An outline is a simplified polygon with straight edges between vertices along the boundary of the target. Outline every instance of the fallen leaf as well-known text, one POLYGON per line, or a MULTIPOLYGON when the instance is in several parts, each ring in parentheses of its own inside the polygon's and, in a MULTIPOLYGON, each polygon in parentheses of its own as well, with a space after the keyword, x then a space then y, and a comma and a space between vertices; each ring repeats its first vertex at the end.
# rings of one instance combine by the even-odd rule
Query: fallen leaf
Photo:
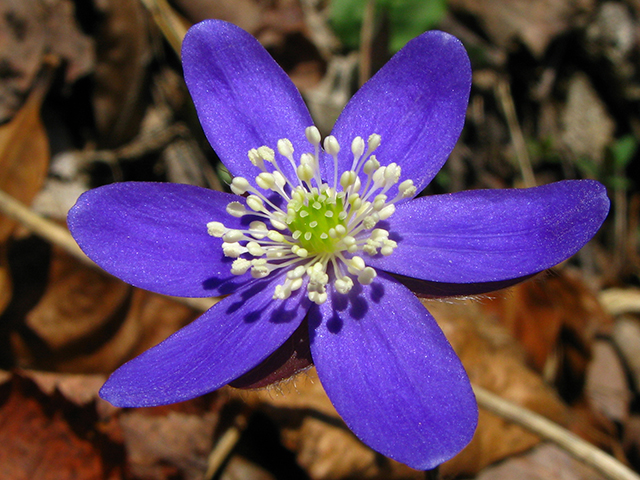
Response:
MULTIPOLYGON (((42 80, 36 84, 23 106, 8 123, 0 126, 0 189, 25 204, 29 204, 40 189, 46 176, 50 156, 48 139, 40 115, 40 110, 44 97, 48 90, 54 66, 50 66, 44 71, 42 80)), ((0 243, 6 241, 17 223, 2 215, 0 219, 0 243)))
POLYGON ((510 458, 497 465, 489 467, 481 472, 475 480, 501 480, 505 479, 536 480, 560 479, 565 480, 605 480, 606 478, 591 468, 576 460, 558 446, 548 443, 544 443, 521 455, 510 458))
POLYGON ((99 430, 100 421, 93 402, 86 406, 78 406, 56 391, 50 394, 44 393, 32 379, 20 374, 13 374, 10 379, 1 385, 0 418, 0 478, 16 480, 40 480, 73 478, 79 480, 118 480, 123 478, 122 466, 124 457, 122 448, 99 430))
POLYGON ((563 1, 549 0, 501 0, 497 1, 451 0, 448 4, 453 11, 460 11, 475 16, 486 31, 492 42, 503 48, 511 48, 516 42, 520 42, 527 46, 532 53, 538 57, 542 55, 551 41, 556 37, 586 22, 588 16, 594 9, 594 0, 563 1))
POLYGON ((22 321, 26 328, 16 328, 11 337, 16 364, 26 368, 75 373, 110 373, 126 361, 155 345, 198 316, 198 312, 171 299, 132 287, 105 273, 81 263, 55 247, 49 268, 48 281, 43 294, 27 311, 23 319, 12 319, 19 325, 22 321))
POLYGON ((97 0, 95 4, 101 20, 96 27, 96 63, 94 77, 93 103, 96 124, 102 147, 118 147, 134 138, 138 131, 150 96, 148 85, 147 68, 152 59, 148 21, 148 15, 138 0, 97 0))
MULTIPOLYGON (((48 139, 40 115, 40 111, 43 99, 48 90, 51 79, 53 66, 49 65, 43 73, 43 77, 36 84, 23 106, 8 123, 0 126, 0 190, 6 193, 25 204, 30 204, 42 185, 45 179, 50 157, 48 139)), ((2 292, 0 296, 0 314, 6 309, 12 297, 13 286, 8 263, 6 243, 18 223, 5 215, 0 215, 0 287, 2 292)))
POLYGON ((18 2, 0 2, 0 62, 3 72, 0 84, 0 124, 4 123, 15 115, 22 106, 27 95, 36 83, 46 55, 52 55, 64 61, 65 67, 65 81, 69 84, 86 74, 93 68, 93 44, 89 37, 82 33, 75 19, 74 3, 69 0, 22 0, 18 2))
POLYGON ((527 361, 538 373, 544 373, 546 379, 557 387, 562 397, 570 403, 579 398, 582 393, 587 366, 591 357, 591 350, 596 334, 605 332, 611 329, 612 321, 603 309, 594 293, 575 275, 563 270, 554 272, 546 277, 521 283, 482 302, 484 309, 494 315, 522 345, 527 353, 527 361))
POLYGON ((163 480, 169 478, 200 479, 206 470, 208 455, 212 447, 213 435, 218 419, 217 413, 210 411, 187 413, 176 411, 165 411, 163 415, 149 415, 144 408, 120 413, 119 420, 123 433, 127 454, 127 461, 132 474, 138 478, 163 480))

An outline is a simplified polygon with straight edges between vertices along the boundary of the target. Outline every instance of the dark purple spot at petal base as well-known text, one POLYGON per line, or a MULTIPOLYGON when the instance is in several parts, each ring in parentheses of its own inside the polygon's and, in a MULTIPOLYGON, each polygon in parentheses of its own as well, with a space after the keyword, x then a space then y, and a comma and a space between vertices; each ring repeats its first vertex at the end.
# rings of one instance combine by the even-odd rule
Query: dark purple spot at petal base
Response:
POLYGON ((299 327, 287 341, 264 361, 244 375, 233 381, 229 385, 236 388, 249 389, 262 388, 272 384, 277 383, 305 370, 313 365, 309 346, 308 323, 306 318, 299 327))

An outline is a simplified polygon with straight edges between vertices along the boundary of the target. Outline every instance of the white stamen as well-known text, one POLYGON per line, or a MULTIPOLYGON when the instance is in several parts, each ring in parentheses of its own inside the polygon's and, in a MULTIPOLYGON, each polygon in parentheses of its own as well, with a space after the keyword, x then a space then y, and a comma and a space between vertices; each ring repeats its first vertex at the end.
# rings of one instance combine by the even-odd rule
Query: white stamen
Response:
POLYGON ((240 218, 251 215, 263 219, 250 221, 249 227, 228 228, 221 222, 209 222, 206 227, 209 234, 223 240, 222 249, 225 256, 232 258, 231 273, 241 276, 250 270, 253 278, 263 278, 280 269, 286 272, 282 283, 274 288, 273 299, 286 300, 306 283, 306 295, 313 303, 322 304, 328 299, 328 287, 343 295, 351 292, 356 281, 364 285, 370 285, 376 278, 376 271, 367 265, 361 254, 389 256, 397 246, 384 228, 376 228, 377 223, 392 216, 397 202, 415 196, 416 188, 411 180, 405 180, 397 186, 397 194, 390 201, 386 192, 400 181, 401 168, 393 162, 383 166, 373 153, 381 143, 380 135, 371 134, 366 142, 359 136, 351 141, 352 168, 338 175, 340 145, 335 137, 329 135, 322 143, 327 154, 333 158, 333 184, 322 180, 320 166, 321 135, 314 126, 305 129, 305 135, 312 147, 313 152, 303 152, 296 163, 292 141, 285 138, 278 141, 276 146, 278 154, 290 163, 295 174, 293 178, 286 178, 273 149, 267 146, 251 149, 248 153, 249 161, 260 170, 252 186, 246 178, 236 177, 231 183, 231 190, 238 195, 249 194, 243 202, 230 202, 226 209, 230 216, 240 218), (271 164, 269 172, 265 167, 265 162, 271 164))

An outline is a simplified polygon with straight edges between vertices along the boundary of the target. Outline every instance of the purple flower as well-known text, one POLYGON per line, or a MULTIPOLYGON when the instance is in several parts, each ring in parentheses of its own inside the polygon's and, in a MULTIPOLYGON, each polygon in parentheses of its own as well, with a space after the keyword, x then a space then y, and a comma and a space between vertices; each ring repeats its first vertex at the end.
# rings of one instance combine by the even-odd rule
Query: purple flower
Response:
POLYGON ((231 187, 238 196, 186 185, 124 182, 99 188, 83 194, 68 215, 69 228, 82 249, 106 271, 136 286, 168 295, 200 297, 228 295, 197 320, 116 371, 102 388, 101 396, 117 406, 137 407, 172 403, 196 397, 227 384, 260 385, 288 375, 313 361, 325 390, 345 422, 364 443, 384 454, 417 469, 428 469, 452 457, 470 441, 477 422, 477 405, 466 373, 437 324, 408 287, 424 295, 475 294, 507 286, 553 266, 574 254, 594 235, 607 215, 609 204, 603 185, 593 181, 566 181, 529 189, 471 191, 413 199, 442 167, 462 130, 471 82, 470 63, 461 42, 443 32, 428 32, 412 40, 353 97, 323 144, 297 89, 256 40, 238 27, 219 21, 206 21, 191 28, 182 46, 185 77, 208 140, 234 177, 231 187))

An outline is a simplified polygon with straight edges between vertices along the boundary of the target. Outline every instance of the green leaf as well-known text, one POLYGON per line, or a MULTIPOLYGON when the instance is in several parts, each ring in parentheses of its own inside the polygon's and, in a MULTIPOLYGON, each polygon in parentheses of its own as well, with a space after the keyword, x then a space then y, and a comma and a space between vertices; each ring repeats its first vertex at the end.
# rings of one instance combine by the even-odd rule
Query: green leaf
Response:
MULTIPOLYGON (((391 34, 389 49, 393 54, 401 49, 409 40, 434 27, 441 21, 446 12, 447 6, 446 0, 376 0, 375 4, 377 19, 381 13, 385 13, 389 19, 391 34)), ((353 49, 359 48, 360 36, 365 9, 367 4, 367 0, 333 0, 331 4, 330 17, 330 22, 335 32, 346 47, 353 49)))
POLYGON ((613 166, 615 171, 621 171, 625 169, 633 157, 637 149, 638 145, 636 138, 632 135, 626 135, 616 140, 611 146, 611 151, 613 159, 613 166))

